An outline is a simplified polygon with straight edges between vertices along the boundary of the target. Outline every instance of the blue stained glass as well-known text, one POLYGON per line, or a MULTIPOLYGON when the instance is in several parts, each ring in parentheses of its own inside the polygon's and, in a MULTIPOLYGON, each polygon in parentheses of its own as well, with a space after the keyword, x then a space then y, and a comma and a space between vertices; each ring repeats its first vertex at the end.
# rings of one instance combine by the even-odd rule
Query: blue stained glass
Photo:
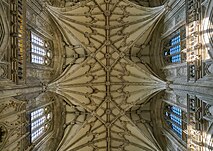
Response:
POLYGON ((172 61, 171 59, 172 63, 178 62, 181 62, 181 55, 179 54, 171 57, 172 61))
POLYGON ((177 107, 173 106, 172 105, 171 110, 172 112, 180 116, 181 116, 181 109, 177 107))
POLYGON ((177 44, 180 43, 180 35, 177 36, 172 38, 170 44, 172 46, 177 44))
POLYGON ((182 137, 182 129, 177 126, 176 125, 172 123, 172 128, 175 133, 178 134, 179 137, 182 137))
POLYGON ((173 54, 173 48, 170 49, 170 54, 173 54))
POLYGON ((174 122, 181 126, 182 124, 182 120, 178 117, 172 114, 170 114, 170 119, 174 122))
POLYGON ((181 53, 180 55, 181 49, 181 44, 180 46, 181 38, 180 33, 177 33, 179 34, 174 37, 170 39, 170 45, 169 52, 165 54, 164 52, 165 57, 167 55, 172 55, 170 58, 170 62, 172 63, 176 63, 181 62, 181 53))
POLYGON ((169 117, 171 121, 171 126, 173 131, 180 137, 182 137, 182 127, 181 129, 182 123, 182 119, 180 118, 182 114, 182 112, 180 108, 173 106, 170 107, 172 113, 169 114, 169 117))

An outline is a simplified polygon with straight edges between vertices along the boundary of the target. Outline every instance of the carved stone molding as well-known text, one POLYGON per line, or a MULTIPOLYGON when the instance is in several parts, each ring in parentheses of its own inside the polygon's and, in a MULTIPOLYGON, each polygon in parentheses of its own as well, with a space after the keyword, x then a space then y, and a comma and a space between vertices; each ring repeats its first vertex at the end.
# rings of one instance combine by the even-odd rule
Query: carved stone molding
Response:
POLYGON ((9 40, 9 32, 7 19, 7 15, 6 14, 8 10, 7 9, 3 4, 1 0, 0 2, 0 15, 1 13, 0 18, 0 61, 1 61, 3 57, 5 52, 6 52, 6 48, 8 44, 9 40))
POLYGON ((204 44, 207 50, 209 51, 210 57, 213 57, 213 37, 212 39, 213 33, 213 11, 212 9, 213 5, 213 1, 209 0, 208 2, 207 0, 207 6, 205 14, 203 21, 203 27, 202 25, 203 32, 204 44))
POLYGON ((0 123, 0 146, 4 146, 6 142, 6 140, 8 133, 6 126, 2 123, 0 123))
POLYGON ((10 145, 13 141, 14 143, 12 147, 20 147, 19 145, 20 141, 19 139, 22 135, 23 137, 23 131, 20 131, 21 129, 24 130, 25 128, 25 124, 28 123, 26 118, 25 105, 27 105, 23 101, 15 99, 11 97, 8 98, 0 99, 0 127, 2 130, 2 142, 0 142, 0 150, 11 150, 10 145))
POLYGON ((70 46, 80 45, 86 52, 86 59, 80 64, 69 65, 61 75, 54 81, 48 85, 47 90, 54 92, 64 97, 67 105, 66 114, 65 135, 60 144, 58 150, 110 150, 119 148, 122 150, 160 150, 160 147, 154 138, 150 126, 152 125, 149 119, 148 113, 146 118, 132 118, 128 115, 131 111, 133 116, 138 116, 138 114, 147 115, 143 108, 134 114, 138 105, 143 106, 148 105, 149 98, 166 88, 166 83, 152 74, 146 66, 137 64, 129 59, 129 50, 136 45, 140 46, 144 44, 165 10, 163 6, 154 8, 156 9, 139 6, 126 0, 117 0, 113 1, 109 0, 87 0, 72 7, 58 8, 47 5, 48 10, 62 33, 65 42, 70 46), (135 122, 140 120, 139 125, 135 122))
POLYGON ((204 75, 209 75, 213 74, 213 62, 212 61, 208 61, 203 63, 204 64, 203 69, 204 75))
POLYGON ((1 46, 5 35, 4 27, 2 17, 0 17, 0 44, 1 46))
POLYGON ((7 70, 8 66, 5 64, 1 64, 0 62, 0 79, 4 79, 7 78, 7 74, 8 68, 7 70))

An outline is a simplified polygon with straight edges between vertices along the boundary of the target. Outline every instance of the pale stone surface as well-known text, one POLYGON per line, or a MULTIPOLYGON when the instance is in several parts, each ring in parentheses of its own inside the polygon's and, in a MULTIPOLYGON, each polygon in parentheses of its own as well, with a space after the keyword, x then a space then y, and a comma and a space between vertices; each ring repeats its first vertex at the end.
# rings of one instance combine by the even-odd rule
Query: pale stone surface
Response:
MULTIPOLYGON (((168 65, 163 58, 163 46, 162 41, 178 30, 181 26, 185 26, 186 9, 184 0, 170 0, 164 4, 167 11, 161 19, 163 7, 145 8, 135 5, 139 4, 145 6, 160 6, 160 0, 132 0, 134 4, 126 0, 33 0, 27 1, 26 20, 26 41, 27 45, 26 52, 26 74, 25 81, 15 83, 13 75, 18 74, 18 70, 12 70, 15 60, 19 57, 10 57, 15 54, 11 50, 12 46, 9 41, 12 24, 9 20, 12 15, 10 8, 10 0, 2 0, 0 6, 0 128, 5 132, 0 143, 0 150, 12 150, 16 151, 33 149, 38 151, 73 150, 118 150, 151 150, 170 150, 174 151, 187 150, 187 145, 169 129, 165 123, 164 110, 165 103, 176 106, 187 113, 188 96, 201 100, 204 105, 195 111, 204 111, 202 120, 204 136, 203 149, 207 150, 212 147, 213 120, 211 114, 213 114, 213 71, 212 58, 208 56, 208 50, 212 54, 212 1, 208 0, 202 3, 203 17, 201 37, 202 41, 202 66, 197 70, 202 70, 202 76, 196 81, 187 81, 189 67, 186 62, 168 65), (51 102, 53 123, 51 123, 52 129, 37 142, 30 144, 30 125, 29 116, 31 111, 42 107, 51 102), (31 31, 52 42, 52 58, 50 66, 39 66, 30 62, 31 53, 29 36, 31 31), (55 8, 49 5, 64 7, 62 9, 55 8), (51 15, 58 17, 52 19, 51 15)), ((199 124, 199 118, 195 118, 199 124)), ((187 116, 183 119, 187 121, 187 116)))

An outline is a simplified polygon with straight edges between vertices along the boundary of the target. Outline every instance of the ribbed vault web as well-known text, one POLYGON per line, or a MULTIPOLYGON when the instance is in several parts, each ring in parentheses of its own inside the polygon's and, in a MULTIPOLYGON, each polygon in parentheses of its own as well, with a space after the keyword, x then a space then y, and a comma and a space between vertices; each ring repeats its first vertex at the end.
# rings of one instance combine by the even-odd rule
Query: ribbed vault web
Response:
POLYGON ((48 85, 48 90, 55 92, 66 98, 66 120, 64 137, 59 145, 58 150, 63 151, 92 151, 96 150, 105 151, 105 150, 112 151, 122 150, 137 151, 142 150, 146 151, 161 150, 153 135, 147 123, 150 119, 147 111, 135 112, 138 106, 142 109, 147 106, 149 98, 165 88, 166 83, 156 77, 142 64, 136 64, 127 58, 128 52, 136 45, 142 45, 150 34, 165 10, 163 6, 154 8, 149 8, 136 5, 126 0, 89 0, 71 7, 59 8, 48 6, 49 11, 60 30, 67 46, 73 48, 76 46, 83 48, 86 52, 86 58, 82 63, 69 65, 63 73, 55 81, 48 85))

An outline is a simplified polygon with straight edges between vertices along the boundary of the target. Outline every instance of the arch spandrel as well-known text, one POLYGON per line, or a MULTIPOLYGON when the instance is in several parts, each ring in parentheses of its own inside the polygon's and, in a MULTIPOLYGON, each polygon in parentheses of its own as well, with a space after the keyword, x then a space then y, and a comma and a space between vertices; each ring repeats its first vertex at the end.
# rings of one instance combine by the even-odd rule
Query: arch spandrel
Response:
POLYGON ((128 59, 128 51, 135 44, 139 45, 139 40, 144 43, 154 27, 154 25, 161 17, 165 10, 163 6, 152 8, 142 7, 125 0, 116 1, 104 0, 89 0, 72 7, 59 8, 48 6, 49 11, 64 36, 65 41, 70 45, 76 43, 84 48, 88 53, 87 57, 82 63, 68 66, 62 75, 53 82, 49 84, 47 89, 57 93, 66 98, 66 102, 68 106, 74 104, 79 106, 90 114, 90 118, 84 121, 83 125, 74 136, 66 127, 67 136, 71 135, 74 137, 67 137, 62 140, 59 150, 117 150, 117 148, 123 148, 127 150, 161 150, 151 134, 151 131, 144 126, 144 132, 136 125, 132 121, 126 114, 128 110, 138 103, 146 103, 148 98, 158 92, 166 88, 166 83, 152 74, 145 66, 140 66, 128 59), (142 36, 144 40, 140 40, 142 36))

